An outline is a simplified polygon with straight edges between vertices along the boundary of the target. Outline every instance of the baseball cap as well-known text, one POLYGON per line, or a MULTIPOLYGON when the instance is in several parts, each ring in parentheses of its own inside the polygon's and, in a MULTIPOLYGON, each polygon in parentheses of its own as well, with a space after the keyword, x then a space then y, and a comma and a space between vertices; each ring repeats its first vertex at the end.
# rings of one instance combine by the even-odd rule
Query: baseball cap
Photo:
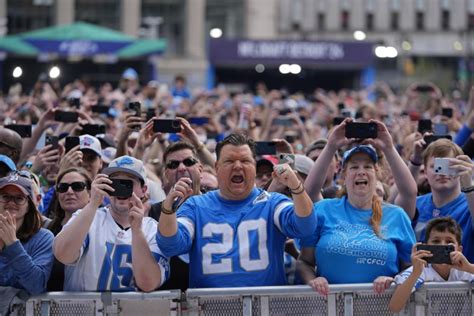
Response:
POLYGON ((306 155, 317 149, 321 149, 321 150, 325 147, 327 143, 327 139, 323 138, 319 138, 311 143, 307 148, 306 151, 306 155))
POLYGON ((110 175, 117 172, 123 172, 129 174, 138 178, 142 181, 145 182, 146 177, 146 173, 145 168, 142 161, 128 155, 124 155, 112 160, 107 168, 104 168, 102 172, 107 175, 110 175))
POLYGON ((277 164, 278 164, 278 159, 275 157, 271 155, 261 155, 257 160, 257 164, 256 166, 257 168, 262 165, 266 164, 271 166, 272 167, 277 164))
POLYGON ((32 187, 32 183, 31 179, 28 178, 15 173, 11 174, 7 176, 2 178, 0 178, 0 190, 8 186, 12 186, 16 187, 21 190, 24 194, 32 199, 33 199, 32 187))
POLYGON ((16 166, 15 164, 8 156, 4 155, 0 155, 0 163, 2 163, 7 166, 10 170, 10 171, 14 171, 16 170, 16 166))
POLYGON ((90 150, 94 152, 100 157, 102 157, 102 150, 100 141, 95 137, 88 134, 84 135, 79 136, 80 142, 80 150, 90 150))
POLYGON ((102 159, 104 163, 108 164, 114 159, 116 155, 117 149, 113 147, 108 147, 103 150, 102 151, 102 159))
POLYGON ((295 156, 295 160, 294 169, 297 171, 306 175, 308 175, 314 163, 313 160, 306 156, 301 154, 296 154, 295 156))
POLYGON ((355 147, 344 152, 343 157, 343 166, 354 154, 359 153, 365 153, 369 155, 369 156, 373 161, 375 164, 378 160, 378 159, 376 151, 371 145, 360 145, 355 147))
POLYGON ((138 75, 136 71, 132 68, 129 68, 125 70, 122 75, 122 78, 132 80, 136 80, 138 77, 138 75))

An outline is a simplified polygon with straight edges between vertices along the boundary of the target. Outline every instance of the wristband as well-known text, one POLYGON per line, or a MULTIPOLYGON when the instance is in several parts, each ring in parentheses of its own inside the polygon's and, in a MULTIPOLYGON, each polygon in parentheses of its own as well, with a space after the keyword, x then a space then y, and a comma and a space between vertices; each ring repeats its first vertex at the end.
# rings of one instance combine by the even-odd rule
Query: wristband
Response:
POLYGON ((161 213, 168 215, 174 214, 177 210, 177 208, 171 209, 166 209, 164 205, 164 201, 161 205, 161 213))
POLYGON ((303 183, 300 181, 299 185, 294 189, 292 189, 288 187, 291 194, 297 195, 303 193, 305 191, 303 183))
POLYGON ((461 187, 461 192, 465 193, 469 193, 474 192, 474 186, 468 186, 470 187, 462 188, 461 187))
POLYGON ((414 166, 419 167, 423 164, 422 163, 418 163, 413 160, 413 157, 411 157, 409 161, 410 161, 410 163, 414 166))

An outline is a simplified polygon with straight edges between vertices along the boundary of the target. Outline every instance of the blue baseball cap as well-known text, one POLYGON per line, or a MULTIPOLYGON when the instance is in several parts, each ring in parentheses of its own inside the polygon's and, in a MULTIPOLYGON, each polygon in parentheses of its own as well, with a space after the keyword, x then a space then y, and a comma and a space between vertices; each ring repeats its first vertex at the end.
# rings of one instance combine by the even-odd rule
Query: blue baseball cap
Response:
POLYGON ((16 167, 15 163, 7 156, 3 155, 0 155, 0 162, 6 165, 10 170, 10 171, 14 171, 17 170, 16 167))
POLYGON ((359 153, 364 153, 368 155, 374 163, 377 163, 378 159, 376 151, 371 145, 360 145, 355 147, 344 152, 343 157, 343 166, 354 154, 359 153))

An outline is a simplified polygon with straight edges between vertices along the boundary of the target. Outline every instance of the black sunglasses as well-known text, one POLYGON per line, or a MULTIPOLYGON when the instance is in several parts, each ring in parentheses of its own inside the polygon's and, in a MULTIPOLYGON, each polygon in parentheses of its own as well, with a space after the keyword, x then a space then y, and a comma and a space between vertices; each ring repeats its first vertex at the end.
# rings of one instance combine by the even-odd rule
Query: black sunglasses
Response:
POLYGON ((69 187, 71 187, 74 192, 80 192, 84 190, 84 189, 88 187, 86 183, 82 182, 75 182, 71 183, 59 183, 57 186, 57 191, 60 193, 64 193, 68 191, 69 187))
POLYGON ((171 160, 167 163, 166 164, 166 168, 171 169, 176 169, 179 167, 180 163, 183 163, 186 167, 190 167, 194 165, 198 162, 196 159, 192 158, 187 158, 183 160, 171 160))

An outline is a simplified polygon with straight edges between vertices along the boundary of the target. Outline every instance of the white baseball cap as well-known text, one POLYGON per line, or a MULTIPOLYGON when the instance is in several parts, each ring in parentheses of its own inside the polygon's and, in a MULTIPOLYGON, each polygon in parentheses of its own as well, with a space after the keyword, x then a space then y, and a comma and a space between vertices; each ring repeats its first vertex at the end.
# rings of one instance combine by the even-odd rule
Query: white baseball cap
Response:
POLYGON ((102 157, 102 150, 100 142, 97 138, 91 135, 85 134, 87 135, 83 135, 79 136, 80 142, 80 150, 82 150, 86 149, 94 151, 99 157, 102 157))
POLYGON ((107 175, 110 175, 117 172, 123 172, 129 174, 138 178, 145 183, 146 177, 146 171, 144 165, 142 161, 128 155, 124 155, 112 160, 107 168, 104 168, 102 172, 107 175))

